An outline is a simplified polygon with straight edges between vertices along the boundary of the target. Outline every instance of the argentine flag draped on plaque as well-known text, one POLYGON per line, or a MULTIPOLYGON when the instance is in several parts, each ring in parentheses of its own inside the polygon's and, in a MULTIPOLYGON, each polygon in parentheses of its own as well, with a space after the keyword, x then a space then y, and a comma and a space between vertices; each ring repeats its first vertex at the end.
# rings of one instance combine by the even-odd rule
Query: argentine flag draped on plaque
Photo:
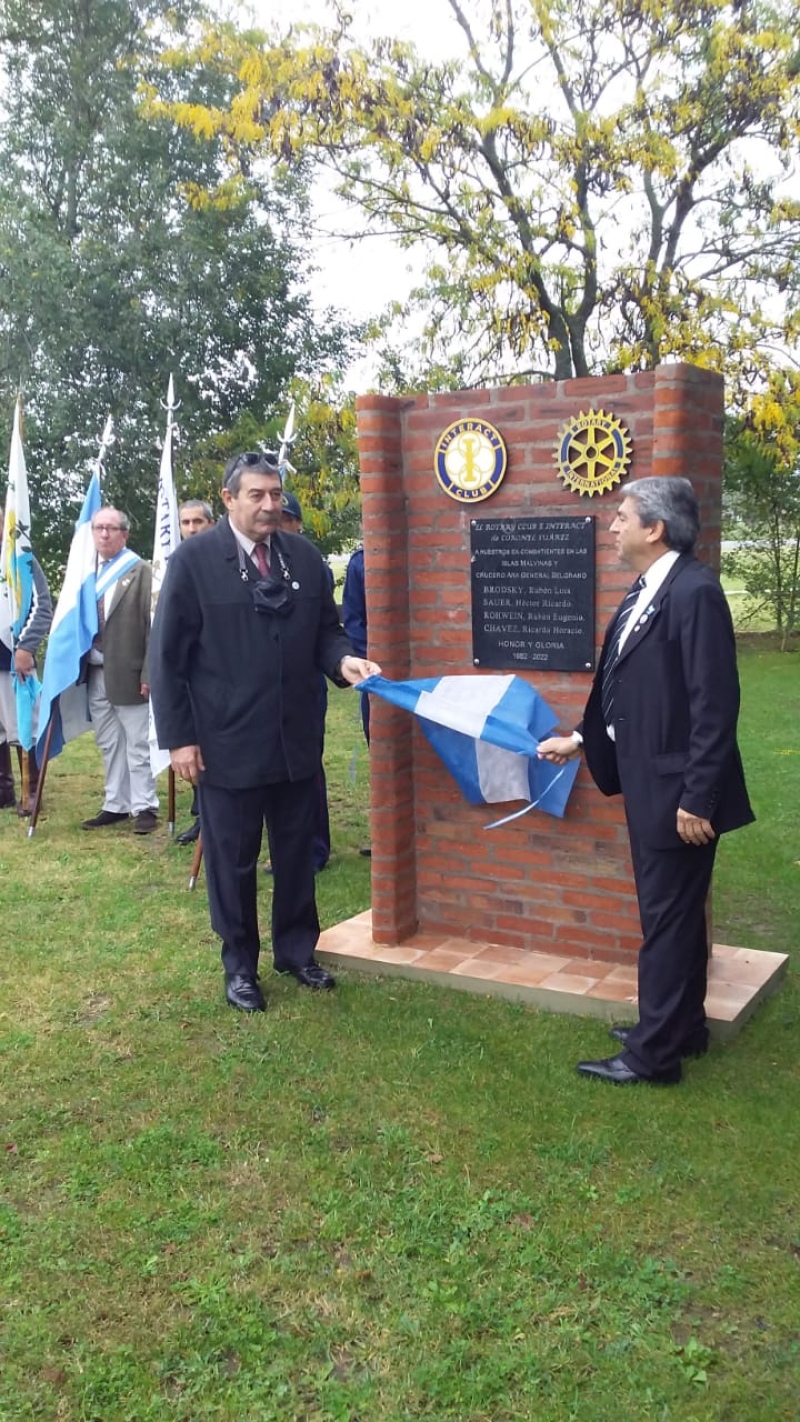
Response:
POLYGON ((16 402, 10 452, 6 500, 0 552, 0 638, 11 653, 11 671, 15 700, 19 742, 24 750, 30 750, 33 739, 33 715, 40 688, 38 679, 33 673, 21 679, 14 669, 14 653, 31 612, 34 600, 33 560, 30 538, 30 512, 27 473, 21 435, 21 408, 16 402))
POLYGON ((517 676, 467 675, 394 682, 377 675, 359 683, 359 691, 376 695, 415 714, 427 738, 457 782, 465 797, 473 804, 526 800, 530 809, 538 809, 562 818, 578 768, 577 759, 561 767, 537 758, 537 743, 554 732, 559 720, 534 689, 517 676))
MULTIPOLYGON (((170 374, 168 385, 166 433, 162 450, 157 497, 152 565, 152 591, 151 616, 154 616, 168 560, 180 541, 178 508, 174 484, 172 461, 172 444, 173 414, 175 407, 173 378, 170 374)), ((149 716, 149 740, 151 771, 155 778, 170 766, 170 751, 161 749, 158 744, 151 700, 149 716)))
POLYGON ((92 476, 76 526, 69 553, 64 581, 52 623, 43 673, 37 756, 41 765, 48 722, 53 717, 53 728, 49 751, 50 759, 59 754, 64 744, 90 728, 86 686, 75 686, 80 673, 82 659, 89 651, 98 629, 97 603, 95 582, 96 554, 91 527, 92 519, 101 507, 100 478, 97 469, 92 476))

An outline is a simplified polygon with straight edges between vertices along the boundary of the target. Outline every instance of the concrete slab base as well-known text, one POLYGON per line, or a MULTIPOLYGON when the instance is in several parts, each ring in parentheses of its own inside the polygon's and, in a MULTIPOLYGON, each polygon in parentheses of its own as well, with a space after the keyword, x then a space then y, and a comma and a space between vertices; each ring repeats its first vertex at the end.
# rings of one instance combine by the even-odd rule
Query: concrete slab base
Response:
MULTIPOLYGON (((627 1021, 636 1019, 636 964, 625 965, 546 954, 421 931, 396 948, 372 942, 371 913, 367 911, 322 932, 317 953, 327 966, 350 967, 365 972, 437 982, 451 988, 526 1001, 549 1011, 627 1021)), ((776 990, 786 970, 788 955, 715 944, 712 951, 706 1009, 712 1035, 719 1040, 734 1036, 762 1001, 776 990)))

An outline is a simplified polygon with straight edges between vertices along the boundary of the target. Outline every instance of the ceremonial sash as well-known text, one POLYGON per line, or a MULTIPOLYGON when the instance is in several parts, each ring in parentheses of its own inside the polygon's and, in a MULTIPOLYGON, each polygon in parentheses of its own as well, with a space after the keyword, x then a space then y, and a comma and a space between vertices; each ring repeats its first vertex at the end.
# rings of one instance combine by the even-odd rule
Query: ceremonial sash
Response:
POLYGON ((126 548, 103 566, 96 575, 96 595, 98 600, 103 597, 116 582, 139 563, 142 559, 136 553, 126 548))

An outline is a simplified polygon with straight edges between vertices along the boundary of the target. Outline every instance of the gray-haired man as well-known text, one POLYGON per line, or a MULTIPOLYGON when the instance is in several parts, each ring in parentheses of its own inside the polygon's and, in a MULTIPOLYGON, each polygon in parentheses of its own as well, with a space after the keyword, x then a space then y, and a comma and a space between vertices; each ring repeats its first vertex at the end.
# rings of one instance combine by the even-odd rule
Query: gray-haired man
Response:
POLYGON ((628 483, 612 527, 620 560, 639 575, 608 627, 600 661, 581 725, 571 736, 553 737, 539 744, 539 755, 558 764, 585 750, 589 770, 604 795, 623 794, 643 935, 638 961, 638 1024, 611 1028, 624 1049, 618 1056, 578 1064, 580 1073, 616 1084, 678 1082, 682 1057, 704 1054, 708 1041, 705 1003, 709 949, 705 908, 719 835, 753 821, 736 736, 740 694, 730 610, 716 575, 692 555, 699 530, 699 510, 692 486, 687 479, 655 477, 628 483))
POLYGON ((92 831, 134 818, 134 833, 149 834, 157 827, 158 798, 150 764, 149 741, 149 683, 147 660, 151 619, 151 567, 127 547, 130 525, 126 513, 111 507, 103 507, 93 516, 92 531, 97 553, 97 578, 99 630, 85 667, 88 689, 89 712, 104 764, 105 794, 103 807, 97 815, 83 822, 82 828, 92 831))

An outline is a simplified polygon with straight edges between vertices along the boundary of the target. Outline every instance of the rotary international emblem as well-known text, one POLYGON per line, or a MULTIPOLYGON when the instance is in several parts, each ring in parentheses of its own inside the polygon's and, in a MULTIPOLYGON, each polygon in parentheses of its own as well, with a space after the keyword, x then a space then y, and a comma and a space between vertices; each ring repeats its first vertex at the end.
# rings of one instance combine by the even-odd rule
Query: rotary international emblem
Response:
POLYGON ((436 444, 434 466, 437 480, 442 488, 451 498, 464 503, 478 502, 486 499, 498 488, 505 474, 507 465, 507 451, 505 443, 498 430, 488 422, 478 419, 462 419, 450 425, 444 430, 436 444))
POLYGON ((630 462, 631 441, 628 432, 618 419, 602 411, 589 410, 568 421, 559 432, 555 455, 559 476, 571 491, 592 497, 596 493, 606 492, 619 483, 630 462))

